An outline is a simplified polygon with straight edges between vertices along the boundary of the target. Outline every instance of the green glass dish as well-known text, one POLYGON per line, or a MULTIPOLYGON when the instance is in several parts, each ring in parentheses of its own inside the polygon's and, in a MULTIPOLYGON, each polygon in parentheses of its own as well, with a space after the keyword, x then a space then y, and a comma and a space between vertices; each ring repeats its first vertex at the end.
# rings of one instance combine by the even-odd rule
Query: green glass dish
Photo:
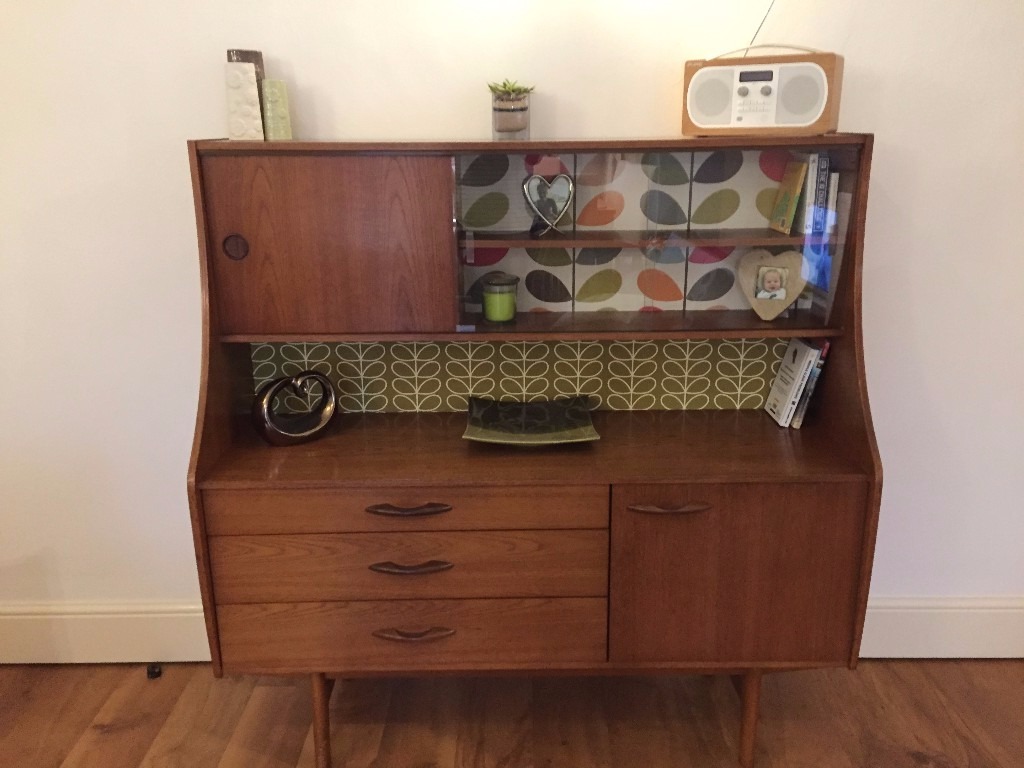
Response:
POLYGON ((469 440, 509 445, 536 446, 589 442, 601 439, 591 423, 590 402, 586 395, 567 398, 534 402, 500 401, 470 396, 468 403, 468 423, 462 438, 469 440))

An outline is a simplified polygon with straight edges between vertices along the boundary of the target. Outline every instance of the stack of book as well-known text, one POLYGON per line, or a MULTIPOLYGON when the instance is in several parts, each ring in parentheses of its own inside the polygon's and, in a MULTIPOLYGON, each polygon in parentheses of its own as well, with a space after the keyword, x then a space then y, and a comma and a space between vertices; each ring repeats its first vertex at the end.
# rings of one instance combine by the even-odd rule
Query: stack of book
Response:
POLYGON ((783 234, 829 234, 834 230, 836 222, 836 207, 839 183, 839 173, 830 170, 831 163, 829 155, 824 153, 811 153, 802 158, 789 161, 786 166, 776 194, 769 226, 783 234))
POLYGON ((780 426, 798 429, 802 426, 808 405, 818 380, 831 343, 827 340, 818 340, 811 342, 795 338, 790 340, 779 366, 778 372, 766 399, 764 408, 780 426))

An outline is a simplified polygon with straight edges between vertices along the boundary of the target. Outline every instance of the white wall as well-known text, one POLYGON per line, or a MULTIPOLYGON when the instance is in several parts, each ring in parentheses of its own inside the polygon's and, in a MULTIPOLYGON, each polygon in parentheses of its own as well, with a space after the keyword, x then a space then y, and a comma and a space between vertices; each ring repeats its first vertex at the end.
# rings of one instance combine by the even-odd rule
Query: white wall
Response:
MULTIPOLYGON (((224 136, 222 65, 225 48, 261 48, 270 75, 289 81, 296 137, 311 139, 489 138, 488 80, 509 77, 537 85, 532 130, 536 138, 677 136, 683 62, 745 46, 769 3, 765 0, 546 0, 542 2, 273 2, 265 0, 154 3, 41 1, 6 4, 0 38, 6 112, 0 134, 0 636, 0 660, 197 658, 205 653, 184 487, 199 373, 199 280, 185 139, 224 136)), ((840 129, 877 134, 865 258, 866 357, 872 402, 886 477, 865 652, 874 655, 1024 655, 1024 461, 1024 359, 1024 260, 1017 232, 1024 209, 1023 4, 1018 0, 974 2, 778 0, 757 42, 789 42, 842 53, 847 58, 840 129), (997 640, 980 645, 980 628, 993 631, 997 640)))

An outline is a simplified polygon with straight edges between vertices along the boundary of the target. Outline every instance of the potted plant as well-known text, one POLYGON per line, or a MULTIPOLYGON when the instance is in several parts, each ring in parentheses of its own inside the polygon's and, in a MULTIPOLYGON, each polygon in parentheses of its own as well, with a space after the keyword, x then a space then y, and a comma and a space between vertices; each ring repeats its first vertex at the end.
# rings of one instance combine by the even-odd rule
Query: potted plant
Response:
POLYGON ((502 83, 492 82, 487 84, 492 96, 492 137, 496 139, 529 139, 529 94, 534 90, 534 86, 524 86, 506 79, 502 83))

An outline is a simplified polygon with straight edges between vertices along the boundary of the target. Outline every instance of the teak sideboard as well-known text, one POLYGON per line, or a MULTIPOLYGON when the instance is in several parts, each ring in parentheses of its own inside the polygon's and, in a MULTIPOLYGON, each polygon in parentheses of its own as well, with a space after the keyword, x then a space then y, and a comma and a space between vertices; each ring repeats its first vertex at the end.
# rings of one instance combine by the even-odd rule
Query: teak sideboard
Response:
POLYGON ((334 679, 353 676, 458 673, 614 674, 691 673, 732 675, 742 699, 739 762, 752 766, 761 675, 770 671, 856 664, 867 600, 881 489, 881 466, 870 419, 862 353, 861 264, 872 136, 838 134, 814 137, 455 143, 279 143, 196 141, 189 143, 203 287, 203 375, 188 488, 203 603, 215 674, 282 674, 312 679, 317 766, 330 766, 328 704, 334 679), (256 384, 252 348, 263 343, 672 342, 789 339, 828 339, 831 350, 803 428, 783 430, 760 408, 594 411, 599 442, 528 449, 463 441, 464 412, 342 413, 322 439, 299 446, 273 447, 261 441, 247 417, 256 384), (763 211, 776 182, 753 189, 761 219, 715 225, 741 196, 730 188, 730 164, 746 157, 761 181, 777 177, 784 158, 827 152, 847 207, 831 240, 832 279, 771 322, 761 320, 746 305, 706 302, 692 285, 700 263, 752 248, 801 250, 814 236, 770 231, 763 211), (551 263, 553 250, 570 256, 570 288, 554 311, 525 311, 501 327, 483 323, 473 285, 481 269, 506 248, 551 263), (631 308, 589 313, 572 277, 583 265, 617 258, 679 269, 680 295, 663 291, 667 309, 639 295, 631 308), (513 191, 524 182, 516 167, 542 175, 565 172, 576 180, 578 204, 557 231, 535 240, 513 191), (608 188, 623 164, 651 183, 636 196, 644 216, 602 226, 600 208, 633 196, 608 188), (498 176, 493 167, 512 168, 512 190, 497 209, 515 208, 507 226, 471 207, 498 176), (678 209, 651 188, 676 184, 678 209), (722 193, 700 212, 695 198, 722 193), (584 216, 585 194, 601 201, 584 216), (466 222, 482 215, 486 222, 476 231, 466 222), (665 258, 668 241, 682 257, 665 258))

